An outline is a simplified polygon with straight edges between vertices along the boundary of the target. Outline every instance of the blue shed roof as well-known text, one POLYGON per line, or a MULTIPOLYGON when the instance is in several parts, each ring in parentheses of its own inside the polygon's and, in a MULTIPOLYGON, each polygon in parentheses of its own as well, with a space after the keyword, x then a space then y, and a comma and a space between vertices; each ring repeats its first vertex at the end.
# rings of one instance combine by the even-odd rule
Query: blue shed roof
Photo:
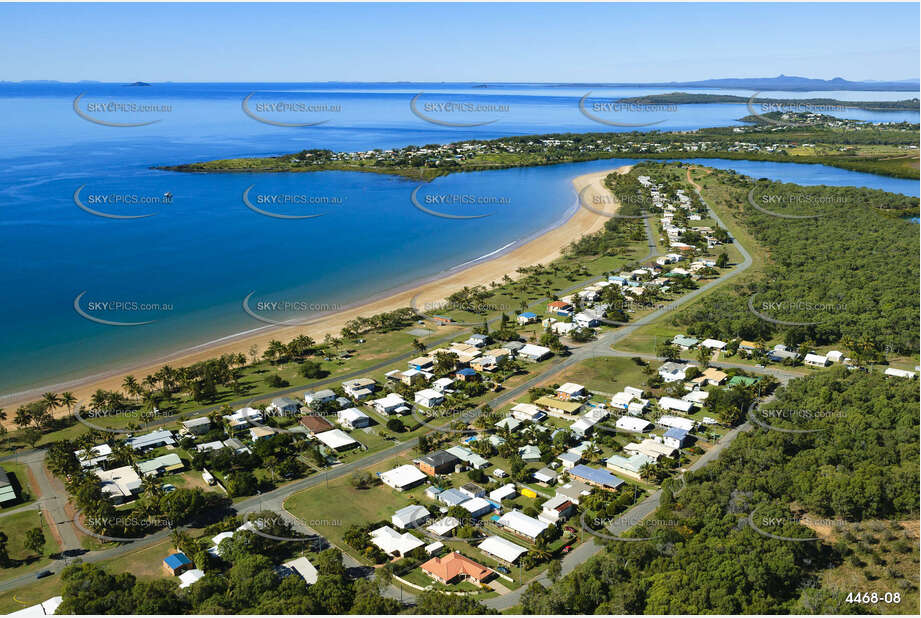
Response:
POLYGON ((624 481, 606 471, 598 469, 594 469, 584 465, 580 464, 573 467, 569 474, 580 477, 595 483, 615 488, 624 483, 624 481))
POLYGON ((175 569, 183 565, 190 564, 192 562, 183 552, 178 552, 168 556, 164 559, 164 563, 170 568, 175 569))
POLYGON ((464 368, 457 371, 457 374, 463 375, 467 376, 476 375, 476 371, 470 368, 464 368))
POLYGON ((664 433, 665 437, 673 438, 677 439, 682 440, 687 437, 688 433, 687 431, 682 429, 676 428, 670 428, 664 433))

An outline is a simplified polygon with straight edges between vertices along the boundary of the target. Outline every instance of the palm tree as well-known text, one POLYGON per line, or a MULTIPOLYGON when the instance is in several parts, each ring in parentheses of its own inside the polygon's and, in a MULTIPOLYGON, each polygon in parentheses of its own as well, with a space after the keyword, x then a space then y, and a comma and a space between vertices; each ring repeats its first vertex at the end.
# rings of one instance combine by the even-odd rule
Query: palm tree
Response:
POLYGON ((137 398, 141 391, 140 386, 136 378, 132 375, 127 375, 122 382, 122 386, 125 390, 128 395, 137 399, 137 398))
POLYGON ((68 412, 71 416, 73 413, 73 409, 78 401, 75 395, 71 391, 67 391, 60 394, 61 405, 68 407, 68 412))
POLYGON ((31 423, 32 419, 32 415, 28 409, 24 406, 20 406, 16 411, 14 418, 14 423, 18 426, 20 430, 24 428, 31 423))
POLYGON ((59 395, 53 392, 46 392, 42 394, 42 402, 46 408, 49 412, 53 412, 53 410, 61 405, 61 401, 59 395))

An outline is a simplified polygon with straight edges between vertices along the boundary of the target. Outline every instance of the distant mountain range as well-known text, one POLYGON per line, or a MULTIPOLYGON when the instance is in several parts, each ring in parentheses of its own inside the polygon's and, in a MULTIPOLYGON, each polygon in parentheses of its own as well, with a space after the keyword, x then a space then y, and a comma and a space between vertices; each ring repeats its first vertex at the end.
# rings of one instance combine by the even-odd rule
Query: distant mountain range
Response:
POLYGON ((597 84, 611 87, 716 88, 754 90, 795 91, 893 91, 918 92, 921 87, 921 80, 917 79, 894 81, 849 81, 839 77, 827 80, 780 75, 772 78, 723 78, 684 82, 636 83, 617 83, 597 84))

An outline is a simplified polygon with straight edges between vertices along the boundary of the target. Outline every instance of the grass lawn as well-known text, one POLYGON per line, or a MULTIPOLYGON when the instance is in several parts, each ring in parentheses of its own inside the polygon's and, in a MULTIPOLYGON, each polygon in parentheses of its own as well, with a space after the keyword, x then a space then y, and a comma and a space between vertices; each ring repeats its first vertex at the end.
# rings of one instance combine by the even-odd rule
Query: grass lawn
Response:
POLYGON ((171 540, 166 539, 160 542, 148 547, 129 552, 116 558, 98 563, 113 573, 130 573, 139 579, 157 579, 170 577, 163 565, 163 559, 176 550, 171 540))
POLYGON ((50 530, 46 521, 39 510, 28 510, 23 512, 0 517, 0 529, 7 537, 7 549, 9 557, 13 563, 10 567, 0 568, 0 581, 6 580, 34 570, 52 562, 50 555, 58 553, 61 549, 50 530), (35 528, 42 528, 45 538, 45 545, 40 556, 25 548, 26 531, 35 528))
POLYGON ((62 585, 60 574, 55 574, 8 592, 0 594, 0 613, 7 614, 45 601, 50 598, 61 594, 62 585))

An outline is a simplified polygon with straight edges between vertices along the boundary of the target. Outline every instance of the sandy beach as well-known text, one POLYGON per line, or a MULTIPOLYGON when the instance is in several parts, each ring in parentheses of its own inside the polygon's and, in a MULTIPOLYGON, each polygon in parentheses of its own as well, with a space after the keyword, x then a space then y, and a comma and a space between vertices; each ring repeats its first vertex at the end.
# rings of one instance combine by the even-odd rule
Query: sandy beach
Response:
MULTIPOLYGON (((516 269, 523 266, 549 263, 560 256, 563 248, 581 236, 599 231, 608 218, 583 208, 576 208, 574 213, 563 223, 538 237, 487 260, 479 262, 400 292, 322 317, 311 323, 294 326, 269 327, 256 333, 227 337, 215 343, 198 347, 192 351, 181 353, 129 368, 117 370, 60 385, 51 385, 0 399, 0 404, 9 411, 19 405, 39 398, 42 391, 70 391, 83 401, 98 389, 119 390, 125 375, 132 374, 139 379, 158 370, 164 363, 177 367, 232 352, 246 353, 255 344, 261 353, 272 338, 286 342, 300 334, 305 334, 320 342, 327 333, 337 336, 348 321, 360 316, 368 316, 409 306, 415 296, 417 307, 442 301, 449 295, 465 286, 487 285, 491 282, 500 281, 505 274, 517 279, 516 269)), ((631 166, 625 166, 617 169, 581 175, 572 180, 576 193, 581 194, 585 203, 591 203, 594 195, 606 195, 610 200, 610 192, 602 186, 603 178, 612 172, 626 173, 631 166)))

